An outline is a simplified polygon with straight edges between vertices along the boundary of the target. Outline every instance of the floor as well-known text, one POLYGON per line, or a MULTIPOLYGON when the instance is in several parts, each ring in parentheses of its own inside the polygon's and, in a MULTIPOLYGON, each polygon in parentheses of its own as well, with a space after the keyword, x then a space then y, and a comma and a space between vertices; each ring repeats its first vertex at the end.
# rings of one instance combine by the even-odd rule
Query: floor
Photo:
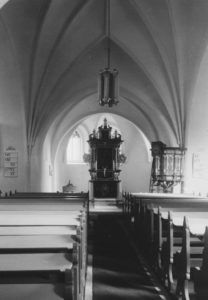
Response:
POLYGON ((89 265, 88 280, 86 294, 86 300, 119 300, 126 299, 130 300, 151 299, 169 299, 162 291, 160 287, 155 280, 142 258, 138 256, 129 238, 128 234, 125 230, 124 221, 121 213, 117 212, 104 211, 100 212, 91 211, 90 215, 89 230, 89 265))

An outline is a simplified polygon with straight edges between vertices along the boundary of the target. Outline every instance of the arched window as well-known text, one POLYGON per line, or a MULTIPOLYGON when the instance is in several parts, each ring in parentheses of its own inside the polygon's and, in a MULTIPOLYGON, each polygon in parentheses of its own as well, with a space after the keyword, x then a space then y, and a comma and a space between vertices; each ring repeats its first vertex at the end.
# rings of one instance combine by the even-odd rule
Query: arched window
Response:
POLYGON ((70 138, 68 143, 66 156, 67 160, 67 163, 82 163, 83 161, 83 149, 82 140, 79 133, 76 131, 74 131, 74 132, 70 138))

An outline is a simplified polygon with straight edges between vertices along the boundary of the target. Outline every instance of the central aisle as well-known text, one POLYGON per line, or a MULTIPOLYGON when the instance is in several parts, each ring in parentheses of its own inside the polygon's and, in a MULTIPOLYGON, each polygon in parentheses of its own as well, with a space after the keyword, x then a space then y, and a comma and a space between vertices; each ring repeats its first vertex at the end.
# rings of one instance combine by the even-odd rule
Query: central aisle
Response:
POLYGON ((127 300, 140 299, 166 299, 164 296, 159 294, 159 289, 154 286, 151 280, 151 276, 137 256, 136 253, 131 246, 128 237, 123 228, 122 214, 103 213, 103 214, 90 214, 89 243, 93 258, 93 300, 112 300, 123 299, 127 300))

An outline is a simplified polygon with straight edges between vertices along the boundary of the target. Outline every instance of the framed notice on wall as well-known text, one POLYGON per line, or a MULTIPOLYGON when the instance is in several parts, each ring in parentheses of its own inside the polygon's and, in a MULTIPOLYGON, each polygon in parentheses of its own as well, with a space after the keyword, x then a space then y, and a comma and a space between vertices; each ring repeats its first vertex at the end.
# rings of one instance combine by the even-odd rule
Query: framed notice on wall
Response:
POLYGON ((192 177, 198 179, 208 180, 208 162, 207 155, 205 151, 201 152, 193 153, 192 158, 192 177))
POLYGON ((14 148, 13 150, 7 149, 4 153, 4 159, 3 157, 4 165, 4 176, 7 177, 17 177, 18 175, 18 153, 14 148))

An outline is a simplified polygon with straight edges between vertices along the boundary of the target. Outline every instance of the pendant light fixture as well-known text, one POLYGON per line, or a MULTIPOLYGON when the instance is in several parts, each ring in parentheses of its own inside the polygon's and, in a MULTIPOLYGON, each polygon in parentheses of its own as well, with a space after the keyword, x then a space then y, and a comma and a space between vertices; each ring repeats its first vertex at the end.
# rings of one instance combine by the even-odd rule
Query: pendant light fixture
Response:
POLYGON ((98 94, 99 104, 102 106, 109 105, 107 106, 111 107, 119 102, 118 99, 118 71, 115 69, 111 69, 110 67, 111 49, 110 28, 110 0, 106 0, 106 21, 107 43, 107 65, 104 69, 100 71, 98 78, 98 94))

